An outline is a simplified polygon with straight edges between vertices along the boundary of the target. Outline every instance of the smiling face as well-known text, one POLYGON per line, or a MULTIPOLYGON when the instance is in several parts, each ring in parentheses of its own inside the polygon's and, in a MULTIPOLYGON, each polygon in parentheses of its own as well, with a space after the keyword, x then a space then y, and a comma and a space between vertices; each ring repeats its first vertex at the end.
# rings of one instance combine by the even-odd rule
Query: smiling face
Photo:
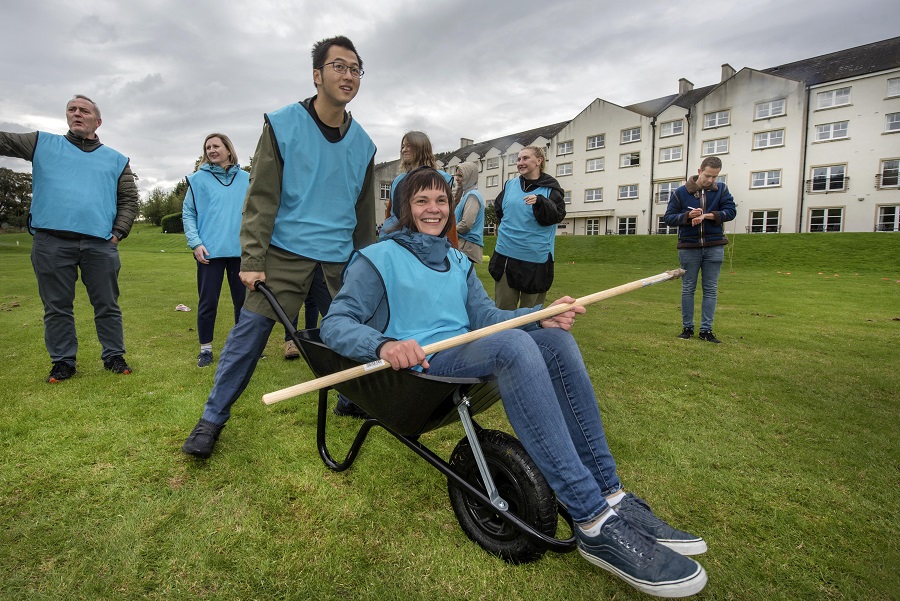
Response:
POLYGON ((205 146, 205 151, 208 162, 224 168, 229 165, 233 164, 231 155, 224 143, 219 137, 214 136, 207 139, 205 146))
POLYGON ((334 62, 346 64, 349 68, 360 68, 356 54, 350 50, 333 44, 329 49, 321 69, 315 68, 313 72, 314 82, 317 88, 318 98, 335 106, 343 107, 353 99, 359 90, 360 80, 352 77, 349 69, 343 74, 337 73, 330 63, 334 62))
POLYGON ((538 179, 541 173, 541 169, 542 159, 538 157, 534 151, 526 147, 518 153, 516 166, 519 174, 527 179, 532 180, 538 179))
POLYGON ((67 103, 66 114, 69 130, 78 136, 84 139, 93 139, 95 136, 95 132, 102 122, 93 104, 89 101, 83 98, 75 98, 67 103))
POLYGON ((449 218, 449 200, 445 190, 433 189, 424 189, 416 192, 410 200, 410 208, 412 220, 417 231, 435 236, 441 236, 449 218))

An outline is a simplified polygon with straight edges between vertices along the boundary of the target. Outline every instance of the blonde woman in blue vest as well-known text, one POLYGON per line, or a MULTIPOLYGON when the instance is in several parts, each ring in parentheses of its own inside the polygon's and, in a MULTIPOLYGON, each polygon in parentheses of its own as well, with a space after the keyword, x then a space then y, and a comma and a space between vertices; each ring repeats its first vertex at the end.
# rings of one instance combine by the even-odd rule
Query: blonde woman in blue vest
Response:
POLYGON ((552 283, 554 274, 554 254, 556 227, 566 216, 564 193, 557 180, 543 172, 546 163, 542 148, 530 146, 519 151, 517 158, 518 177, 508 180, 503 190, 493 203, 499 228, 495 251, 489 263, 489 271, 495 282, 495 302, 498 308, 510 310, 520 307, 532 307, 542 304, 552 283))
POLYGON ((238 321, 246 290, 239 276, 241 251, 239 237, 243 203, 249 183, 249 174, 241 169, 231 140, 225 134, 213 133, 205 137, 201 162, 196 172, 187 176, 188 188, 183 205, 182 216, 185 235, 197 264, 197 283, 199 299, 197 315, 197 328, 201 350, 197 362, 198 367, 207 367, 213 360, 212 346, 217 311, 223 280, 227 275, 234 311, 234 324, 238 321))

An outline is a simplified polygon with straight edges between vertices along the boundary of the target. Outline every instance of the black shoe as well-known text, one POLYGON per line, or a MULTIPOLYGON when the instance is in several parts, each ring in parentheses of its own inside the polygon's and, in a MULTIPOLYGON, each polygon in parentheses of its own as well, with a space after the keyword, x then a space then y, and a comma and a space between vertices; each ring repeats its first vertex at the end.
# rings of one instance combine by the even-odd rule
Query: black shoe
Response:
POLYGON ((620 517, 654 537, 657 542, 683 555, 695 555, 705 553, 707 549, 707 545, 703 539, 673 527, 655 515, 646 502, 632 493, 627 493, 625 497, 614 509, 620 517))
POLYGON ((682 333, 678 335, 678 338, 685 339, 689 339, 694 336, 694 332, 693 328, 684 327, 682 333))
POLYGON ((114 373, 121 374, 128 374, 132 373, 132 369, 127 364, 121 355, 116 355, 104 361, 104 368, 114 373))
POLYGON ((58 383, 70 378, 76 374, 76 367, 63 361, 54 362, 51 371, 46 381, 49 383, 58 383))
POLYGON ((338 399, 332 413, 338 416, 346 417, 350 417, 362 419, 367 419, 370 417, 368 413, 363 410, 351 401, 342 395, 338 394, 338 399))
POLYGON ((224 425, 215 424, 215 423, 200 419, 186 440, 182 447, 182 451, 187 454, 206 459, 211 456, 216 441, 224 425))
POLYGON ((661 545, 648 535, 617 515, 613 515, 605 522, 597 536, 589 537, 578 527, 574 527, 579 553, 588 561, 614 574, 636 589, 651 595, 663 597, 686 597, 700 592, 707 584, 707 574, 700 564, 661 545))
POLYGON ((202 350, 198 356, 197 365, 200 368, 207 367, 212 363, 213 359, 213 355, 211 351, 207 350, 202 350))
POLYGON ((699 339, 709 342, 719 344, 722 342, 715 337, 711 331, 701 331, 699 334, 699 339))

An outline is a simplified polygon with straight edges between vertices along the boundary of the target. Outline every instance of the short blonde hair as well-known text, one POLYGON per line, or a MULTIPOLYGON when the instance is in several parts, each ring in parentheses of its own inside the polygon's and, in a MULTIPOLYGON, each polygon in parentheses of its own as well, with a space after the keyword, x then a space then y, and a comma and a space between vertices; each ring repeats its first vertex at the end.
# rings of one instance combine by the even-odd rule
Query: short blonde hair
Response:
POLYGON ((541 160, 540 170, 543 174, 546 164, 546 158, 544 152, 542 148, 537 146, 527 146, 521 150, 531 150, 535 155, 535 156, 541 160))
POLYGON ((209 163, 206 151, 206 144, 211 138, 216 137, 220 138, 230 155, 230 161, 229 166, 238 164, 237 155, 233 145, 230 139, 227 135, 220 133, 210 133, 204 140, 202 150, 200 165, 209 163))

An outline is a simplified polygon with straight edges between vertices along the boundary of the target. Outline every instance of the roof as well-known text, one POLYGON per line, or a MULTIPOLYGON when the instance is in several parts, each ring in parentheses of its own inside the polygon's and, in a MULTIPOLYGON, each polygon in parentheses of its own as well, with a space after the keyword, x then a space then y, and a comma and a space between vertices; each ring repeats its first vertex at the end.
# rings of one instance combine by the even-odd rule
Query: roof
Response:
POLYGON ((804 82, 808 86, 839 80, 900 67, 900 37, 893 38, 790 63, 762 70, 762 72, 804 82))
POLYGON ((446 157, 445 163, 455 157, 463 160, 473 152, 482 157, 492 148, 504 150, 516 143, 526 147, 537 138, 542 136, 549 141, 571 121, 565 121, 556 124, 544 126, 521 132, 511 134, 490 140, 475 143, 441 155, 446 157))

